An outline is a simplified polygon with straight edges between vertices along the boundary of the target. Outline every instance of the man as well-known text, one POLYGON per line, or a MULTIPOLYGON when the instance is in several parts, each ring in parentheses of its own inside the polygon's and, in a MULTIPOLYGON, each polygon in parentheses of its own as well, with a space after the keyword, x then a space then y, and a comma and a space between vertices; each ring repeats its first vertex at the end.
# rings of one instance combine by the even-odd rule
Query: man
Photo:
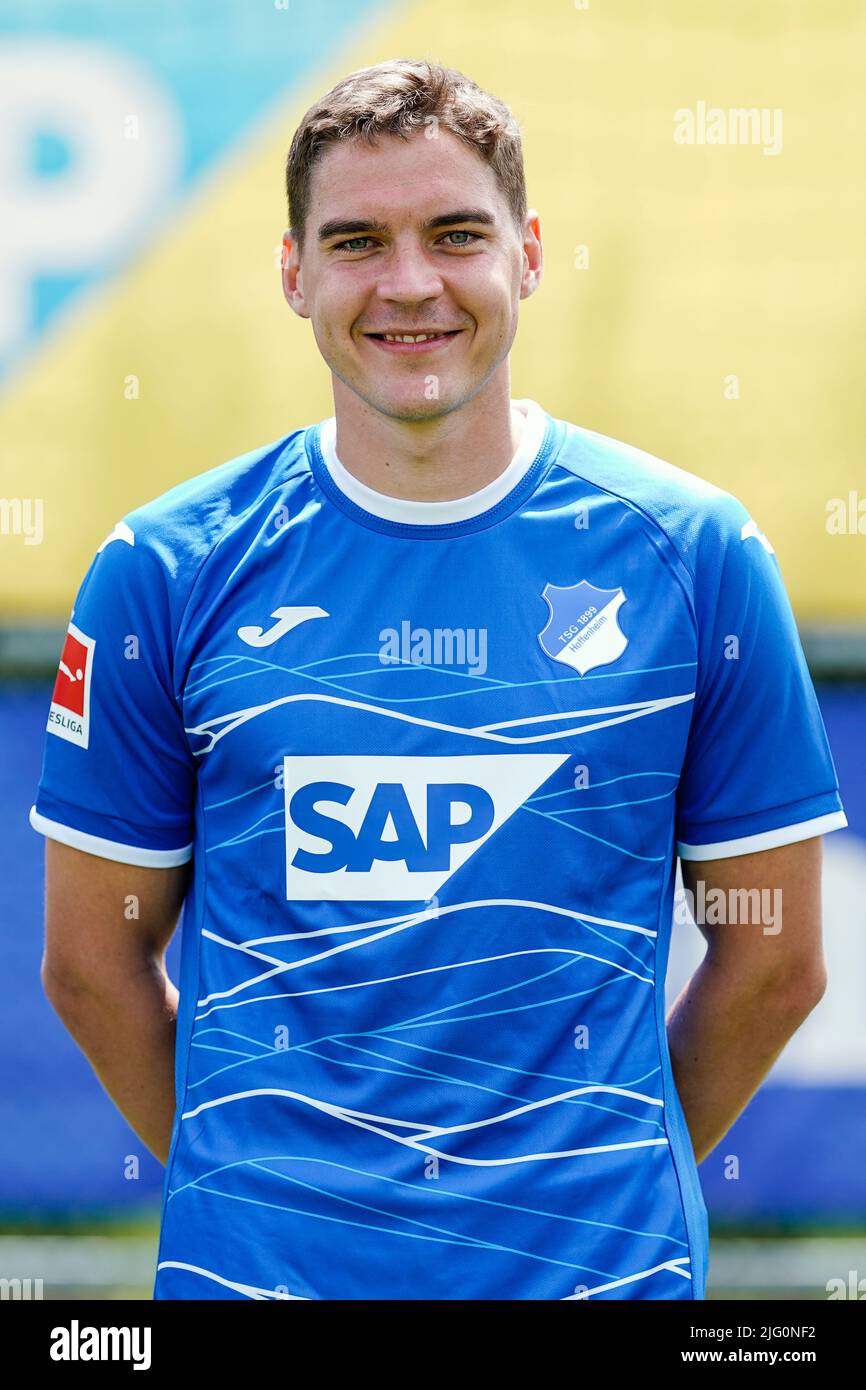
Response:
POLYGON ((825 987, 820 928, 820 835, 846 824, 825 732, 772 546, 738 500, 694 475, 550 415, 534 400, 511 400, 508 357, 522 301, 537 289, 543 268, 539 218, 526 208, 519 129, 507 108, 458 73, 427 62, 391 61, 350 75, 306 114, 289 151, 283 289, 332 370, 335 414, 179 486, 126 516, 98 550, 74 605, 56 688, 32 824, 48 837, 45 990, 131 1125, 167 1166, 155 1299, 703 1299, 709 1234, 696 1165, 723 1136, 825 987), (665 1027, 663 1001, 677 855, 687 884, 744 895, 781 891, 785 922, 729 912, 722 927, 701 923, 709 950, 665 1027), (164 951, 184 901, 180 995, 164 972, 164 951))

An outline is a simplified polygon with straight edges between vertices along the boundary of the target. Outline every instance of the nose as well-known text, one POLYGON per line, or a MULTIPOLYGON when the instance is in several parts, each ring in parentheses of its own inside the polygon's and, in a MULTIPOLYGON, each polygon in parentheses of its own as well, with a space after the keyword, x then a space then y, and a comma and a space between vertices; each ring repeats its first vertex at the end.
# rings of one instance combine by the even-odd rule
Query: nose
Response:
POLYGON ((443 290, 443 282, 424 247, 414 239, 395 242, 385 261, 375 290, 380 299, 404 304, 415 303, 440 295, 443 290))

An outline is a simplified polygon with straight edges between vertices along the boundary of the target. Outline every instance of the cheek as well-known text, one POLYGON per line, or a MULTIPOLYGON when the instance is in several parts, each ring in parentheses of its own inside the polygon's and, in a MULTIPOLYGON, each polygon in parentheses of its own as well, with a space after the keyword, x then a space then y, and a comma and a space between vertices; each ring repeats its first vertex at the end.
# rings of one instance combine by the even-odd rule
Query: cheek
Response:
POLYGON ((479 305, 483 306, 488 316, 500 318, 511 317, 513 298, 519 291, 519 273, 516 278, 511 264, 498 263, 491 266, 483 282, 479 284, 476 297, 479 305))
POLYGON ((514 321, 514 303, 515 293, 511 284, 498 277, 495 284, 490 285, 481 310, 482 315, 481 328, 499 340, 508 334, 514 321))
POLYGON ((326 286, 321 287, 317 299, 317 304, 323 332, 330 338, 340 337, 346 330, 350 329, 359 315, 363 297, 356 282, 342 282, 337 278, 326 286))

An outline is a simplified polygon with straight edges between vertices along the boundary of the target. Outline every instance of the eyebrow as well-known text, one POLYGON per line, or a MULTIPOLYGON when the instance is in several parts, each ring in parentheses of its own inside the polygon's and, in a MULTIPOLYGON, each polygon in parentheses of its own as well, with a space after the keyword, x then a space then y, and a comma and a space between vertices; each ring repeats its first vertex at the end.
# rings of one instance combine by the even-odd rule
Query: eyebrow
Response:
MULTIPOLYGON (((387 223, 357 218, 330 220, 320 225, 318 232, 318 241, 323 242, 336 236, 349 237, 374 232, 380 235, 387 235, 391 230, 387 223)), ((492 213, 483 209, 463 209, 434 217, 421 224, 422 231, 430 231, 457 223, 469 222, 494 227, 496 220, 492 213)))

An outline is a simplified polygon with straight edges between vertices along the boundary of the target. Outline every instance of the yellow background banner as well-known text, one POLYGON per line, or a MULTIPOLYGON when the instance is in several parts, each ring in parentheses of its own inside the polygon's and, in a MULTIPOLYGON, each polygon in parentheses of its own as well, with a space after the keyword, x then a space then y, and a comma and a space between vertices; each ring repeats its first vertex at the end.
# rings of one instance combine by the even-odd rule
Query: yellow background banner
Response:
POLYGON ((533 397, 552 413, 644 448, 735 493, 773 543, 799 620, 866 621, 866 534, 857 533, 857 505, 866 513, 864 368, 866 103, 863 76, 866 6, 859 2, 596 4, 582 7, 542 0, 533 5, 442 2, 407 5, 315 71, 196 187, 158 238, 122 275, 73 304, 7 385, 0 407, 3 499, 42 499, 42 540, 31 545, 9 525, 0 537, 0 622, 63 621, 97 545, 125 512, 180 481, 332 413, 330 382, 308 324, 292 315, 279 289, 279 245, 285 221, 283 167, 292 132, 307 106, 346 71, 391 56, 429 56, 459 68, 510 104, 523 127, 529 202, 540 214, 546 270, 539 292, 524 304, 512 358, 512 395, 533 397), (742 111, 758 112, 751 140, 737 139, 742 111), (847 525, 840 528, 832 499, 844 499, 847 525))

